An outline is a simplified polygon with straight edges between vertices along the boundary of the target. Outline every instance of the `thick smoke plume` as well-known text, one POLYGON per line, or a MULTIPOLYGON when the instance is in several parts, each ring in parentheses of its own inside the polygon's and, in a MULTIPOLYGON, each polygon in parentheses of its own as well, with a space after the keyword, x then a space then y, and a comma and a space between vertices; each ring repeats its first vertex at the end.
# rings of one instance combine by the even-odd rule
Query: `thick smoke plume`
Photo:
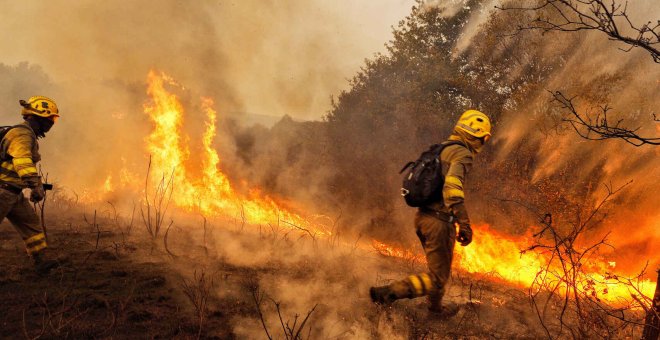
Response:
MULTIPOLYGON (((17 100, 36 94, 46 94, 56 99, 64 116, 41 148, 51 177, 81 194, 109 182, 116 186, 122 181, 118 176, 124 166, 134 172, 124 174, 123 182, 143 173, 147 160, 141 150, 149 128, 148 120, 143 111, 146 75, 152 68, 165 71, 191 90, 183 98, 191 105, 188 132, 194 137, 202 128, 198 97, 202 95, 213 98, 221 115, 247 121, 264 120, 268 123, 285 114, 300 118, 317 118, 323 115, 329 106, 331 94, 348 85, 345 79, 358 69, 364 58, 380 49, 390 26, 408 5, 401 1, 392 1, 393 6, 370 4, 337 4, 303 1, 233 1, 183 3, 176 1, 136 1, 115 3, 50 1, 4 2, 0 35, 0 47, 4 51, 2 58, 3 86, 1 90, 2 124, 13 124, 19 111, 17 100), (382 9, 382 15, 375 19, 365 14, 382 9), (362 34, 355 35, 356 26, 362 34)), ((230 155, 233 148, 229 143, 219 143, 230 155)))

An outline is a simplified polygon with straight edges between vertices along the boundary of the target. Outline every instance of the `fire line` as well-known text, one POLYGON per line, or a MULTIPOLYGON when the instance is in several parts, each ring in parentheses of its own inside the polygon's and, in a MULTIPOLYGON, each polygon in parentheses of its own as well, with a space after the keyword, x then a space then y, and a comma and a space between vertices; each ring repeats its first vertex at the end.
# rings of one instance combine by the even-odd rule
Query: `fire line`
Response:
MULTIPOLYGON (((185 165, 191 154, 184 140, 182 130, 184 115, 183 107, 176 95, 167 91, 166 86, 179 86, 173 79, 163 73, 152 71, 148 74, 147 93, 151 100, 144 108, 153 123, 153 130, 146 140, 148 152, 152 155, 152 166, 156 174, 171 174, 176 185, 172 196, 173 202, 177 207, 191 211, 198 211, 208 216, 243 217, 248 224, 262 224, 275 223, 289 229, 303 229, 321 238, 333 235, 325 226, 310 222, 300 215, 283 208, 268 196, 255 189, 246 194, 241 194, 233 187, 228 178, 221 170, 221 159, 212 144, 217 132, 217 115, 212 98, 202 98, 202 109, 207 116, 206 129, 202 136, 203 150, 202 166, 203 170, 201 175, 186 170, 185 165)), ((549 261, 540 254, 530 253, 521 254, 519 249, 524 249, 532 242, 528 237, 505 235, 483 225, 475 227, 476 237, 469 247, 457 247, 455 265, 470 273, 489 273, 512 284, 527 287, 532 285, 539 271, 549 261)), ((613 264, 605 260, 592 259, 588 269, 580 269, 596 283, 593 290, 601 300, 616 304, 630 296, 629 287, 613 282, 604 274, 613 269, 613 264)), ((424 255, 373 240, 371 245, 361 245, 364 250, 373 249, 383 255, 425 263, 424 255)), ((646 279, 640 284, 641 292, 651 297, 656 283, 646 279)))

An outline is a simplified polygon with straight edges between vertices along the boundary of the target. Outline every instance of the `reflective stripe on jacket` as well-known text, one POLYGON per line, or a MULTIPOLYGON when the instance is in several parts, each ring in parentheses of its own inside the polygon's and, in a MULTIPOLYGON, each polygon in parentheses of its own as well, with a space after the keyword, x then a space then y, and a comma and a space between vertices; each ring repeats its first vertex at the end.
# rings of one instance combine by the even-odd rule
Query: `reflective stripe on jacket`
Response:
POLYGON ((472 153, 466 148, 460 145, 452 145, 445 148, 442 152, 440 158, 443 164, 443 173, 445 177, 445 181, 443 189, 443 200, 446 208, 448 208, 455 204, 464 202, 464 186, 467 175, 472 167, 473 159, 472 153))
POLYGON ((36 165, 40 160, 39 148, 36 136, 26 121, 25 123, 18 125, 7 132, 0 144, 0 182, 4 182, 24 189, 28 186, 25 180, 27 178, 39 176, 36 165))

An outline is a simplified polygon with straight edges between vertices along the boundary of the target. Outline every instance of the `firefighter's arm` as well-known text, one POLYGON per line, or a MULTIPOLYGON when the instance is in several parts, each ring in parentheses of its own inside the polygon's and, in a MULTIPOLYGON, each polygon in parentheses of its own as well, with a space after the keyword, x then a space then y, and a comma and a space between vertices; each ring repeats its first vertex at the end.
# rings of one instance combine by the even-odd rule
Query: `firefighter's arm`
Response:
POLYGON ((450 151, 447 155, 450 166, 445 177, 445 183, 443 189, 443 197, 445 204, 450 210, 455 217, 459 227, 459 231, 457 239, 464 247, 472 241, 472 230, 470 225, 470 221, 464 201, 464 185, 467 174, 471 168, 473 160, 472 155, 469 151, 462 147, 458 147, 450 151))
POLYGON ((35 143, 34 137, 28 132, 21 129, 12 129, 5 138, 10 142, 7 149, 7 154, 12 157, 12 163, 14 170, 25 183, 31 188, 38 191, 41 190, 41 179, 35 164, 32 158, 33 143, 35 143))
POLYGON ((464 186, 467 174, 471 169, 473 160, 472 155, 468 150, 460 146, 456 146, 446 150, 446 153, 443 152, 443 161, 449 163, 449 168, 445 176, 445 182, 443 188, 443 199, 446 207, 453 211, 453 206, 464 203, 464 186))

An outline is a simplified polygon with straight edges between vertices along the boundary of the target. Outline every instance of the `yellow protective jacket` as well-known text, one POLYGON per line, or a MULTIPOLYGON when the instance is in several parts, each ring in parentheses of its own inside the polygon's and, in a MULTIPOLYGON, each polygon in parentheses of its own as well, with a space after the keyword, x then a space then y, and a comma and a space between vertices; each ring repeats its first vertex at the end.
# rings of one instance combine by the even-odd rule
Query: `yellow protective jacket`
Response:
POLYGON ((25 122, 16 126, 7 132, 0 144, 0 181, 18 188, 23 188, 32 187, 38 183, 39 175, 36 165, 41 159, 36 135, 27 122, 25 122))

